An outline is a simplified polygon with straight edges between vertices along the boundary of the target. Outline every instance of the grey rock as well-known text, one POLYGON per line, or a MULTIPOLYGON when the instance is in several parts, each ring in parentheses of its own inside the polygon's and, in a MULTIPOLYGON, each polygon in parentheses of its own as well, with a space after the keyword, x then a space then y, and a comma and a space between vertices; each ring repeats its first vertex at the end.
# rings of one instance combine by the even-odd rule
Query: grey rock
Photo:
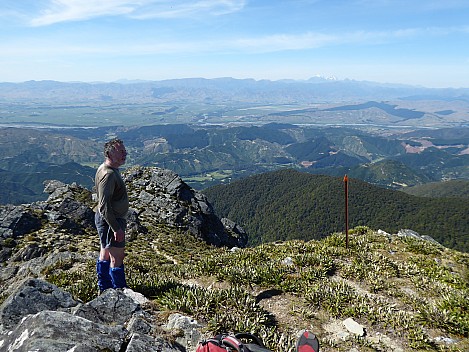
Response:
POLYGON ((150 321, 146 320, 144 317, 140 316, 133 316, 130 320, 127 325, 127 329, 131 332, 133 333, 137 333, 145 335, 146 334, 150 334, 153 328, 153 327, 150 321))
POLYGON ((41 247, 37 244, 36 243, 32 243, 27 245, 17 252, 12 256, 11 255, 11 260, 15 262, 22 261, 28 261, 34 258, 37 258, 42 256, 47 252, 47 248, 41 247))
POLYGON ((44 281, 36 279, 27 279, 19 286, 15 293, 9 296, 0 307, 0 323, 3 327, 8 329, 13 327, 20 322, 22 318, 30 314, 34 314, 44 310, 70 311, 70 309, 78 304, 69 293, 64 292, 54 285, 44 281))
POLYGON ((129 240, 135 239, 140 234, 144 234, 148 233, 148 229, 144 226, 141 224, 137 210, 130 208, 127 216, 127 220, 126 237, 127 235, 129 240))
POLYGON ((138 292, 136 292, 129 288, 123 288, 122 291, 125 295, 133 300, 134 300, 134 302, 138 304, 143 305, 151 301, 145 297, 145 296, 138 292))
POLYGON ((166 341, 160 337, 150 337, 152 336, 138 334, 133 334, 127 347, 125 352, 181 352, 186 350, 182 349, 166 341))
POLYGON ((2 305, 0 311, 1 322, 0 331, 0 351, 61 351, 113 351, 118 352, 123 350, 135 352, 179 352, 188 351, 178 342, 171 342, 156 334, 156 326, 152 315, 141 308, 139 302, 146 302, 146 298, 130 289, 120 290, 109 289, 95 299, 85 304, 79 304, 69 295, 50 283, 36 279, 26 279, 2 305))
POLYGON ((0 237, 5 238, 14 238, 32 232, 41 228, 41 218, 30 209, 22 205, 19 206, 7 205, 5 206, 0 206, 0 237))
POLYGON ((133 299, 129 297, 121 290, 108 289, 95 299, 87 303, 82 305, 76 310, 74 314, 82 317, 97 323, 106 324, 123 324, 130 320, 133 314, 142 310, 141 309, 140 305, 133 299))
POLYGON ((59 229, 65 229, 74 233, 82 233, 84 228, 94 228, 94 212, 90 207, 92 196, 91 192, 85 188, 74 183, 68 185, 56 180, 49 180, 44 182, 45 187, 43 191, 50 194, 46 202, 45 212, 49 221, 57 225, 59 229), (85 204, 86 200, 90 204, 85 204))
POLYGON ((416 232, 412 230, 408 229, 402 229, 398 231, 397 236, 402 237, 410 237, 418 239, 421 239, 420 235, 416 232))
MULTIPOLYGON (((60 181, 56 180, 47 180, 43 183, 45 187, 44 190, 44 192, 53 195, 56 190, 60 189, 64 189, 66 186, 66 184, 60 181)), ((50 197, 54 198, 57 196, 52 196, 50 197)))
POLYGON ((94 228, 94 212, 87 206, 72 198, 64 198, 58 202, 50 203, 48 209, 48 218, 50 222, 57 224, 59 229, 65 229, 73 233, 82 233, 84 228, 94 228))
POLYGON ((7 247, 8 248, 4 248, 0 249, 0 263, 7 261, 11 256, 12 252, 12 249, 7 247))
POLYGON ((69 185, 64 184, 58 181, 46 181, 45 191, 52 192, 46 202, 38 202, 31 204, 0 206, 0 237, 7 238, 15 238, 41 229, 46 222, 53 224, 56 229, 63 229, 76 234, 83 233, 86 228, 90 229, 94 227, 94 213, 88 204, 83 201, 89 198, 91 204, 91 192, 82 187, 75 184, 69 185))
POLYGON ((440 336, 438 336, 434 338, 434 341, 443 343, 447 345, 451 345, 456 343, 459 342, 455 339, 448 337, 440 336))
POLYGON ((183 336, 176 339, 176 341, 187 349, 191 350, 195 350, 197 344, 201 341, 203 337, 201 333, 202 327, 195 319, 177 313, 169 316, 166 326, 167 329, 178 329, 183 332, 183 336))
POLYGON ((246 246, 247 242, 248 236, 244 229, 238 224, 237 224, 231 220, 226 218, 222 218, 221 221, 225 228, 232 236, 238 240, 238 242, 239 246, 243 248, 246 246))
POLYGON ((348 318, 344 320, 343 323, 346 329, 351 333, 357 336, 364 336, 365 334, 365 330, 363 326, 351 318, 348 318))
POLYGON ((28 315, 8 334, 0 335, 0 350, 5 351, 15 351, 19 352, 36 351, 58 352, 69 351, 102 351, 106 350, 111 351, 120 351, 126 336, 126 331, 123 326, 109 326, 95 323, 86 319, 64 312, 44 310, 35 314, 28 315))
POLYGON ((223 222, 215 215, 213 208, 204 195, 192 189, 175 173, 169 170, 152 167, 133 167, 122 174, 128 185, 129 197, 132 208, 136 211, 143 226, 150 225, 156 220, 177 228, 187 231, 196 237, 216 246, 243 247, 247 244, 247 235, 240 227, 232 222, 225 221, 230 227, 225 227, 223 222))
POLYGON ((72 252, 60 252, 58 253, 53 253, 43 257, 35 258, 23 263, 22 264, 19 269, 18 274, 25 277, 31 274, 35 276, 40 276, 43 269, 48 267, 53 266, 61 262, 69 262, 84 261, 97 258, 98 252, 94 253, 90 252, 85 255, 80 254, 72 252))
POLYGON ((6 281, 12 278, 14 278, 18 271, 18 267, 16 266, 9 266, 7 267, 1 269, 3 270, 0 270, 0 281, 6 281))
POLYGON ((408 229, 402 229, 398 231, 397 236, 402 237, 410 237, 421 240, 425 240, 431 242, 435 244, 440 245, 440 243, 438 242, 430 236, 426 235, 421 235, 418 233, 412 230, 408 229))

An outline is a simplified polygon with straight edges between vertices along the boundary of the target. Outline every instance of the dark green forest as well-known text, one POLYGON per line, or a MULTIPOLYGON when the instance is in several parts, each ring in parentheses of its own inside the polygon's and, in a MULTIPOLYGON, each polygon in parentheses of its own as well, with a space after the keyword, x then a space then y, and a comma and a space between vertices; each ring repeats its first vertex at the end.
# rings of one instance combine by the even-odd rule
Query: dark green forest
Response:
POLYGON ((469 198, 469 180, 447 180, 449 181, 437 182, 431 182, 426 184, 409 187, 402 189, 406 193, 417 196, 437 198, 445 198, 443 197, 452 198, 469 198))
MULTIPOLYGON (((335 232, 345 231, 345 189, 343 177, 334 177, 322 175, 314 175, 289 169, 252 176, 226 185, 214 186, 203 191, 213 205, 218 215, 232 220, 242 225, 249 235, 249 244, 253 245, 280 240, 300 239, 307 240, 323 238, 335 232)), ((469 202, 453 198, 429 198, 413 196, 400 191, 381 188, 359 180, 349 178, 348 187, 348 211, 349 227, 366 226, 376 230, 380 229, 390 233, 396 233, 402 229, 410 229, 422 235, 430 236, 445 246, 469 253, 469 202)))

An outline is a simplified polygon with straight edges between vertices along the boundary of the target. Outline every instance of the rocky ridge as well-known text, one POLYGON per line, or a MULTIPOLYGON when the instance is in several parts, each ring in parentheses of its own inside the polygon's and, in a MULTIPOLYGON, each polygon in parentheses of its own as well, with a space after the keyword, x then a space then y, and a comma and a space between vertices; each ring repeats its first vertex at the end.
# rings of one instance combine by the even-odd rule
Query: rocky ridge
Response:
MULTIPOLYGON (((216 216, 212 207, 205 195, 191 188, 175 173, 167 169, 134 167, 124 173, 124 179, 129 186, 129 196, 135 220, 134 225, 138 219, 147 228, 156 222, 161 222, 188 232, 197 238, 205 241, 216 246, 243 247, 247 244, 247 235, 242 228, 228 219, 220 219, 216 216)), ((143 232, 138 227, 136 232, 143 232)))
MULTIPOLYGON (((76 184, 65 184, 57 180, 45 181, 44 191, 50 195, 46 201, 29 204, 0 206, 0 263, 19 263, 2 271, 1 284, 8 293, 10 275, 14 276, 22 261, 28 262, 36 258, 42 258, 48 253, 60 253, 77 250, 73 242, 82 235, 95 233, 93 205, 94 207, 93 192, 76 184), (20 249, 14 250, 19 238, 31 238, 20 249), (34 239, 40 237, 39 241, 34 239)), ((127 239, 131 240, 144 235, 157 224, 163 224, 193 236, 215 246, 244 247, 247 242, 247 235, 241 227, 228 219, 219 219, 215 214, 211 205, 203 194, 192 189, 175 173, 166 169, 133 167, 122 174, 127 185, 131 207, 128 216, 127 239)), ((88 243, 91 252, 98 250, 97 244, 88 243)))
MULTIPOLYGON (((46 201, 16 206, 8 205, 0 207, 0 261, 3 267, 0 273, 0 285, 4 301, 0 309, 0 350, 17 351, 66 351, 72 349, 76 351, 121 351, 124 345, 126 351, 183 351, 185 347, 152 335, 155 327, 150 326, 151 317, 140 306, 149 301, 140 294, 129 289, 121 290, 109 290, 99 297, 84 304, 74 299, 71 294, 60 289, 56 286, 38 278, 44 276, 43 271, 49 267, 65 261, 94 260, 97 256, 98 244, 88 238, 94 233, 93 192, 76 184, 65 184, 59 181, 46 181, 44 191, 50 195, 46 201), (83 246, 89 250, 84 253, 77 253, 77 246, 83 246)), ((143 236, 154 229, 155 224, 162 224, 214 246, 244 247, 247 242, 247 235, 241 227, 228 219, 219 219, 204 195, 192 189, 176 174, 167 169, 134 167, 122 173, 128 189, 131 208, 128 219, 127 240, 131 241, 143 236)), ((171 319, 167 322, 176 330, 190 318, 179 317, 179 325, 171 319)), ((196 336, 183 344, 195 345, 201 333, 189 332, 196 336)))
MULTIPOLYGON (((167 169, 132 167, 122 174, 128 188, 131 209, 128 216, 128 234, 130 238, 135 237, 138 233, 143 234, 155 223, 163 223, 169 226, 188 232, 197 238, 217 246, 244 247, 247 242, 247 236, 243 229, 228 219, 219 219, 215 214, 211 205, 203 194, 191 188, 175 173, 167 169)), ((61 231, 71 234, 82 234, 94 230, 93 195, 91 191, 74 183, 69 185, 55 180, 45 182, 45 192, 50 194, 46 201, 16 206, 10 205, 0 206, 0 238, 9 242, 14 242, 17 237, 37 231, 61 231)), ((8 246, 3 251, 10 253, 8 246)), ((30 259, 35 256, 29 256, 24 259, 30 259)))

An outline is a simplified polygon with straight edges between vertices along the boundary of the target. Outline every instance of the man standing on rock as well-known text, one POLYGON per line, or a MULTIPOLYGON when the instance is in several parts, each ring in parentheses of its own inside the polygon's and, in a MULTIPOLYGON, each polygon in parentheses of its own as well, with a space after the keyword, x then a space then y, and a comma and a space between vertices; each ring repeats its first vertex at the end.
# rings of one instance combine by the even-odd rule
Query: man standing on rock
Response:
POLYGON ((95 209, 95 222, 100 240, 100 254, 96 266, 98 281, 98 285, 101 292, 109 288, 122 288, 127 287, 125 277, 124 266, 123 262, 124 258, 126 218, 129 207, 129 202, 126 187, 118 168, 125 163, 127 153, 123 141, 116 138, 105 143, 104 148, 105 161, 101 164, 97 170, 95 178, 95 184, 98 203, 95 209))

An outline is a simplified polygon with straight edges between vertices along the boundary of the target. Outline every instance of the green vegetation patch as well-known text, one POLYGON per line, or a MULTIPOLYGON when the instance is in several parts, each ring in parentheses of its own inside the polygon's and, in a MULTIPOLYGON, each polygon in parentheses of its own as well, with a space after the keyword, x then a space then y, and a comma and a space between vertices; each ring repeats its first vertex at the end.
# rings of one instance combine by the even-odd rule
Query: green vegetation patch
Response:
MULTIPOLYGON (((435 332, 462 342, 456 346, 463 346, 469 335, 469 291, 468 286, 469 254, 446 249, 427 241, 380 234, 364 226, 350 229, 348 249, 344 233, 335 233, 319 241, 296 240, 263 244, 255 247, 233 250, 212 247, 186 234, 161 226, 149 234, 140 236, 128 242, 126 262, 127 282, 131 288, 152 300, 153 307, 161 312, 179 312, 193 317, 204 323, 208 334, 247 331, 259 335, 272 350, 278 352, 293 351, 296 331, 301 327, 314 327, 324 347, 340 351, 346 346, 369 350, 384 348, 370 342, 366 337, 352 338, 339 345, 326 337, 328 333, 321 327, 334 319, 352 318, 366 327, 369 334, 385 334, 393 339, 403 341, 412 350, 449 351, 433 339, 435 332), (274 296, 283 299, 288 296, 289 301, 281 306, 282 312, 270 311, 265 304, 274 296), (288 316, 290 321, 283 320, 288 316)), ((42 271, 46 278, 85 302, 97 296, 94 260, 86 260, 80 263, 69 261, 58 262, 42 271)))

